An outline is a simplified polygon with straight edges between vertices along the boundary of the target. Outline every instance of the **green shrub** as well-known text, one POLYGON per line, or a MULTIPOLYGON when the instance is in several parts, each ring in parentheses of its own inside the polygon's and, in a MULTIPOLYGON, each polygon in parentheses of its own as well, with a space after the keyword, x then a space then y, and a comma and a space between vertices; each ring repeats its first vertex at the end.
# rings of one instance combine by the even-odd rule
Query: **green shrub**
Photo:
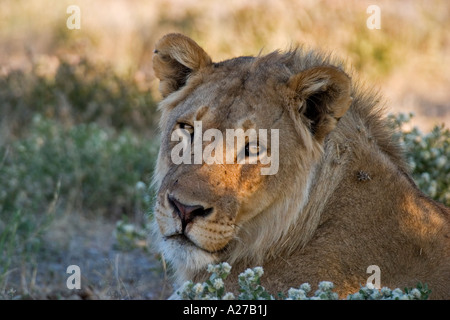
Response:
POLYGON ((122 251, 128 251, 137 248, 142 248, 147 251, 147 238, 150 231, 150 224, 145 222, 138 226, 130 222, 128 217, 124 215, 123 219, 116 222, 116 227, 114 231, 114 236, 116 241, 115 248, 122 251))
POLYGON ((34 256, 40 249, 42 245, 42 236, 52 220, 54 212, 50 211, 38 217, 28 213, 25 214, 21 211, 17 210, 9 215, 1 214, 0 229, 0 285, 7 274, 13 262, 21 264, 27 264, 35 266, 36 262, 34 256))
POLYGON ((54 119, 66 124, 75 124, 95 122, 104 126, 119 129, 127 128, 137 132, 153 132, 153 128, 156 127, 156 104, 144 81, 138 82, 131 76, 118 76, 108 65, 94 64, 87 59, 81 58, 78 62, 72 63, 58 59, 59 64, 55 74, 43 75, 39 70, 46 67, 36 63, 31 71, 14 70, 4 75, 0 75, 0 108, 2 119, 7 119, 2 125, 8 126, 14 136, 22 136, 26 133, 34 114, 40 114, 50 119, 54 119))
POLYGON ((0 193, 0 212, 28 211, 38 213, 44 211, 54 196, 55 189, 59 186, 59 203, 72 208, 90 212, 104 212, 114 209, 121 213, 129 213, 143 204, 143 192, 137 191, 136 184, 140 181, 148 182, 153 169, 157 148, 154 142, 137 136, 127 129, 117 132, 111 128, 103 128, 96 124, 82 124, 66 129, 56 121, 46 119, 39 115, 35 115, 29 133, 26 138, 18 140, 6 146, 0 146, 0 153, 3 157, 3 163, 0 167, 0 179, 2 186, 0 193))
POLYGON ((409 130, 404 129, 404 125, 408 123, 414 114, 400 114, 398 115, 389 115, 390 126, 397 131, 396 137, 404 146, 407 160, 412 170, 413 178, 420 189, 432 198, 449 206, 450 204, 450 130, 445 128, 444 125, 434 127, 432 131, 426 134, 421 132, 419 128, 415 127, 409 130))
MULTIPOLYGON (((234 293, 226 292, 224 281, 229 275, 232 267, 227 263, 221 263, 216 265, 209 265, 207 271, 212 274, 209 279, 202 283, 194 283, 188 280, 177 293, 178 297, 184 300, 236 300, 234 293)), ((348 295, 347 300, 426 300, 431 292, 426 285, 418 284, 416 288, 395 289, 393 290, 385 287, 378 290, 371 283, 361 287, 357 293, 348 295)), ((260 280, 264 272, 262 267, 254 267, 256 268, 246 270, 238 276, 239 289, 240 293, 237 298, 239 300, 275 300, 274 295, 270 294, 261 284, 260 280)), ((338 300, 338 294, 334 291, 335 287, 333 283, 328 281, 323 281, 318 284, 318 289, 313 294, 311 291, 311 286, 307 283, 302 284, 299 288, 289 288, 287 297, 283 293, 278 293, 278 298, 284 300, 338 300)))
POLYGON ((33 63, 31 70, 9 70, 0 75, 0 281, 12 269, 26 262, 32 262, 41 247, 43 235, 48 229, 55 215, 64 212, 78 212, 95 215, 104 214, 116 218, 147 210, 153 198, 146 191, 153 169, 157 151, 154 135, 156 105, 143 78, 136 80, 132 74, 119 76, 110 67, 81 58, 70 63, 57 57, 52 57, 56 67, 54 73, 39 61, 33 63))
POLYGON ((12 256, 23 256, 26 260, 39 251, 42 235, 50 224, 56 213, 66 211, 77 211, 86 214, 100 214, 120 216, 146 211, 152 199, 146 191, 153 169, 157 151, 157 147, 153 141, 140 137, 128 130, 117 131, 113 128, 105 129, 96 124, 80 124, 67 129, 58 122, 36 115, 33 119, 29 132, 25 138, 0 146, 0 279, 7 272, 12 260, 12 256))

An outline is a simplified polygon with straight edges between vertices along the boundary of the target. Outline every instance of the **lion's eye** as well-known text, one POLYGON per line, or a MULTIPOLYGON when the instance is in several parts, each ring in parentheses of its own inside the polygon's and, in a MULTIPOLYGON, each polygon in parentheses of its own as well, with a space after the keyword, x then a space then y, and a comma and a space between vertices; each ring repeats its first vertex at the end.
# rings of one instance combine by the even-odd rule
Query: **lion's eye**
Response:
POLYGON ((246 144, 245 149, 245 155, 246 157, 255 156, 259 156, 262 150, 262 149, 258 144, 257 142, 250 142, 246 144))
POLYGON ((194 128, 193 126, 186 123, 178 123, 178 128, 186 130, 190 135, 191 139, 191 143, 193 142, 194 134, 194 128))
POLYGON ((180 129, 184 129, 188 131, 191 135, 194 133, 194 127, 188 124, 184 123, 179 123, 179 127, 180 129))

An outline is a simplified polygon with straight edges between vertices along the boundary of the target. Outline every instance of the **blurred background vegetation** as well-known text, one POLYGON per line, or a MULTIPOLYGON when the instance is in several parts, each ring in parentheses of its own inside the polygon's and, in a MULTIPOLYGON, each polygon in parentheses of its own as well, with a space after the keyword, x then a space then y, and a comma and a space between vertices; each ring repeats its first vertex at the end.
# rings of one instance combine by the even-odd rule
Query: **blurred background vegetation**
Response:
MULTIPOLYGON (((220 1, 198 0, 59 0, 1 0, 0 5, 0 297, 65 298, 65 270, 55 266, 68 265, 74 251, 97 246, 99 251, 91 257, 77 251, 82 268, 109 275, 113 280, 100 277, 97 282, 85 274, 96 288, 95 296, 102 298, 163 298, 168 292, 147 295, 142 292, 163 289, 144 286, 133 294, 131 288, 137 289, 136 277, 156 283, 164 278, 158 262, 145 264, 143 271, 156 270, 149 279, 139 274, 127 283, 119 272, 119 259, 107 266, 80 261, 100 260, 112 250, 116 253, 140 247, 147 231, 146 214, 151 209, 152 197, 149 186, 158 148, 157 133, 158 114, 156 105, 160 97, 150 61, 155 41, 168 32, 181 32, 193 38, 217 61, 240 55, 255 55, 302 44, 332 52, 343 59, 360 79, 383 92, 389 113, 415 113, 414 117, 403 115, 390 117, 392 125, 400 130, 399 139, 405 144, 416 181, 423 191, 450 206, 450 133, 445 127, 450 127, 450 7, 449 1, 386 1, 352 0, 344 1, 240 0, 220 1), (370 15, 366 10, 373 3, 381 8, 381 29, 369 30, 365 23, 370 15), (81 11, 81 29, 67 29, 66 22, 70 15, 66 11, 70 5, 78 5, 81 11), (87 230, 92 230, 97 234, 105 232, 107 241, 89 238, 87 230), (56 297, 50 293, 55 287, 60 291, 56 297)), ((152 261, 158 258, 148 255, 152 261)))

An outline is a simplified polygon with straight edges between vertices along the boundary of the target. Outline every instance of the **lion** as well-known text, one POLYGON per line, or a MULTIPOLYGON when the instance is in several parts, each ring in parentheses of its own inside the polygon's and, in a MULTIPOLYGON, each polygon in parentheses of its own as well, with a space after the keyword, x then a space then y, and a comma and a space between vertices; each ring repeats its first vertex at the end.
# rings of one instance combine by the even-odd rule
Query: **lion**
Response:
MULTIPOLYGON (((262 284, 270 292, 284 292, 305 282, 315 285, 322 281, 333 281, 340 298, 356 292, 367 283, 369 266, 379 266, 381 285, 392 288, 414 287, 419 282, 428 284, 433 299, 450 299, 450 210, 442 204, 435 202, 418 189, 412 178, 401 147, 396 141, 384 115, 385 107, 379 94, 353 80, 339 59, 317 50, 301 47, 255 56, 243 56, 216 63, 194 40, 180 34, 167 34, 156 43, 153 59, 153 66, 163 100, 159 103, 161 140, 153 182, 157 191, 154 212, 154 234, 158 249, 174 271, 174 286, 189 280, 200 282, 208 278, 207 265, 226 261, 233 267, 226 288, 238 291, 237 275, 250 267, 263 266, 262 284), (203 131, 213 128, 225 134, 227 129, 276 129, 279 133, 279 142, 273 145, 259 141, 248 141, 240 152, 247 157, 278 153, 279 162, 276 174, 262 175, 260 170, 270 164, 241 162, 225 163, 174 163, 172 150, 178 142, 173 139, 174 132, 181 130, 193 140, 196 122, 201 122, 203 131)), ((200 144, 205 148, 213 142, 205 138, 200 144)))

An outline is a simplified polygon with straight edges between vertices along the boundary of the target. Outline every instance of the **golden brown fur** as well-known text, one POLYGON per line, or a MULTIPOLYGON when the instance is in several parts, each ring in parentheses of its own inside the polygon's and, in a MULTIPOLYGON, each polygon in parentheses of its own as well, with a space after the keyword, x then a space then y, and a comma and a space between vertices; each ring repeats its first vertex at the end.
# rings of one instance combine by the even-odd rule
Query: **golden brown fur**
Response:
POLYGON ((378 265, 381 270, 381 284, 392 288, 414 286, 420 281, 428 284, 432 291, 432 298, 450 298, 450 210, 425 196, 412 181, 400 147, 395 144, 383 118, 378 96, 358 87, 344 71, 340 62, 320 53, 299 48, 283 53, 277 52, 257 57, 242 57, 216 63, 192 40, 179 34, 169 34, 157 43, 153 63, 164 99, 160 104, 162 139, 154 180, 158 192, 155 210, 155 235, 160 251, 173 266, 178 285, 187 280, 202 281, 208 276, 205 271, 208 263, 227 261, 233 266, 231 279, 249 267, 262 266, 265 271, 263 286, 275 293, 308 282, 313 285, 325 280, 334 282, 341 297, 357 291, 370 275, 365 272, 369 265, 378 265), (191 125, 196 120, 202 120, 203 129, 216 128, 224 132, 229 128, 262 128, 279 130, 279 171, 274 175, 260 175, 261 164, 173 164, 170 156, 174 143, 170 139, 172 131, 181 124, 191 125), (179 202, 188 208, 203 207, 192 220, 181 221, 179 202))

